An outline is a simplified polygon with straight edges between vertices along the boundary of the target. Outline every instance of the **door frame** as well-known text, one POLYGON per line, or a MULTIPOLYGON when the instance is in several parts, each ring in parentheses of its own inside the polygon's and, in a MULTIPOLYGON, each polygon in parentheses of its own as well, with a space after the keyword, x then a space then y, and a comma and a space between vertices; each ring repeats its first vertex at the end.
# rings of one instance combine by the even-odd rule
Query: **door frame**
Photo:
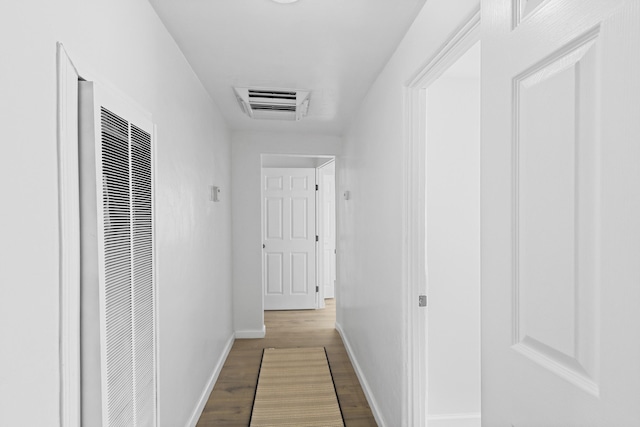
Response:
MULTIPOLYGON (((335 167, 336 159, 333 157, 316 168, 316 183, 320 186, 320 190, 317 192, 316 209, 316 224, 317 234, 319 237, 317 258, 318 262, 317 267, 317 279, 319 287, 318 302, 318 308, 325 308, 324 269, 324 265, 326 261, 324 257, 324 205, 326 201, 322 194, 322 183, 320 179, 322 176, 321 170, 332 163, 334 166, 334 184, 335 182, 335 167)), ((335 213, 336 199, 334 190, 334 215, 335 213)), ((334 221, 334 240, 335 238, 335 229, 337 228, 334 221)), ((334 298, 335 296, 335 280, 334 282, 334 298)))
MULTIPOLYGON (((79 141, 78 130, 78 80, 98 82, 110 92, 134 107, 138 108, 136 102, 120 91, 88 64, 83 62, 79 56, 70 54, 62 42, 56 42, 57 101, 57 128, 56 132, 57 148, 58 234, 58 247, 59 317, 58 321, 59 341, 59 416, 61 427, 81 427, 81 328, 80 316, 81 304, 80 293, 81 287, 80 270, 81 266, 80 227, 79 157, 78 148, 79 141)), ((155 318, 156 398, 156 425, 161 425, 160 413, 161 401, 160 387, 161 381, 159 369, 160 357, 158 350, 160 346, 159 320, 157 314, 155 318)), ((153 245, 153 274, 156 287, 159 288, 159 277, 157 273, 157 239, 154 228, 153 245)), ((153 124, 152 150, 156 153, 157 143, 157 127, 153 124)), ((156 213, 155 180, 154 176, 152 187, 154 204, 153 209, 156 213)), ((159 299, 156 292, 154 296, 155 311, 159 313, 159 299)), ((157 155, 152 158, 152 170, 157 170, 157 155)))
POLYGON ((58 173, 59 275, 60 296, 59 303, 59 334, 60 418, 60 426, 65 427, 80 427, 81 421, 80 318, 80 221, 79 192, 78 125, 78 82, 80 74, 61 43, 57 43, 57 130, 58 154, 57 165, 58 173))
POLYGON ((462 20, 459 26, 445 41, 433 56, 426 61, 406 83, 404 89, 404 122, 405 136, 404 140, 403 225, 403 271, 405 318, 405 352, 407 359, 405 370, 406 385, 405 392, 406 396, 404 409, 406 420, 405 425, 423 427, 427 425, 427 372, 424 362, 427 357, 428 341, 426 323, 426 311, 418 306, 418 295, 427 295, 427 274, 425 228, 426 208, 425 204, 426 178, 425 160, 426 150, 426 88, 437 79, 476 43, 480 40, 480 6, 478 5, 469 16, 462 20))

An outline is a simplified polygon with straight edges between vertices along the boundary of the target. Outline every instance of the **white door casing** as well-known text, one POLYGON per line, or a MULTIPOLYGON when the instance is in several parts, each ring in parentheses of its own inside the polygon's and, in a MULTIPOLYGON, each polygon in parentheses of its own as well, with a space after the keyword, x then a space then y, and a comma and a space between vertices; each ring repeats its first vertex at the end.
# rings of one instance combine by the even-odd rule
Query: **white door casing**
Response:
POLYGON ((405 351, 409 358, 402 375, 408 380, 406 384, 405 415, 402 425, 413 426, 423 426, 439 423, 476 423, 479 414, 462 413, 439 415, 437 421, 432 413, 427 421, 428 384, 426 364, 428 343, 426 318, 428 307, 420 307, 418 303, 418 295, 427 295, 426 236, 426 209, 425 200, 426 186, 427 88, 445 72, 476 43, 480 40, 480 4, 460 21, 459 25, 441 45, 437 51, 416 72, 405 88, 405 122, 404 159, 405 179, 403 189, 404 210, 403 230, 404 240, 403 257, 404 307, 406 326, 406 346, 405 351))
POLYGON ((483 36, 481 185, 482 333, 482 424, 494 426, 590 426, 637 425, 640 419, 640 346, 638 302, 640 298, 640 166, 640 2, 620 0, 556 1, 486 0, 482 3, 483 36))
POLYGON ((316 226, 315 222, 316 204, 315 178, 316 172, 314 168, 262 168, 263 252, 263 285, 265 310, 316 309, 316 226))
POLYGON ((321 284, 324 288, 324 298, 335 298, 336 262, 335 222, 336 218, 335 205, 335 168, 332 164, 321 169, 321 176, 320 189, 322 206, 321 219, 322 223, 320 229, 321 233, 320 240, 322 247, 323 254, 322 259, 322 265, 321 284))

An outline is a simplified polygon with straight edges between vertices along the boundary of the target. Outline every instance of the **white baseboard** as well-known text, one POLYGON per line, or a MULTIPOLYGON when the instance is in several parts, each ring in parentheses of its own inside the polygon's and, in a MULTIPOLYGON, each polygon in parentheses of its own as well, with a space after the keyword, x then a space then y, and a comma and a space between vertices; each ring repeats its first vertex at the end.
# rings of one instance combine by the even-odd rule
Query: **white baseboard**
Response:
POLYGON ((332 286, 325 286, 324 291, 324 298, 327 299, 333 299, 335 298, 335 294, 334 289, 332 286))
POLYGON ((461 413, 459 414, 447 414, 431 415, 427 416, 427 423, 428 427, 481 427, 481 413, 461 413))
POLYGON ((377 424, 380 427, 386 427, 386 424, 379 409, 379 407, 367 381, 353 352, 352 348, 346 335, 340 324, 336 321, 335 325, 336 329, 341 337, 348 355, 359 381, 377 424))
POLYGON ((223 366, 231 349, 234 342, 234 334, 231 334, 226 344, 222 354, 217 363, 210 377, 192 414, 192 415, 186 425, 188 427, 195 427, 202 413, 223 366))
POLYGON ((264 338, 266 334, 266 329, 265 325, 263 325, 261 330, 245 330, 235 331, 235 338, 238 339, 257 339, 264 338))

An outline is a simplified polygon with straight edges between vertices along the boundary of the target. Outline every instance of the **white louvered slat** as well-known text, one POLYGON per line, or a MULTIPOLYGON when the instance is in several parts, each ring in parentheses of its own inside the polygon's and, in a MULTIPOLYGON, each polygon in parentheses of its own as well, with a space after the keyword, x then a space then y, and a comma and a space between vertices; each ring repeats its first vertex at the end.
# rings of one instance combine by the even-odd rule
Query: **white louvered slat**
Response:
POLYGON ((153 221, 151 135, 134 125, 131 125, 132 216, 133 224, 133 311, 134 333, 133 337, 134 347, 134 402, 136 417, 136 426, 143 427, 155 426, 155 350, 153 263, 153 221))
POLYGON ((106 371, 106 417, 109 426, 134 426, 134 409, 130 391, 133 380, 133 360, 131 289, 131 277, 130 273, 132 258, 131 250, 130 193, 129 145, 128 122, 105 108, 101 108, 101 140, 103 223, 104 259, 104 297, 106 350, 102 362, 106 371))

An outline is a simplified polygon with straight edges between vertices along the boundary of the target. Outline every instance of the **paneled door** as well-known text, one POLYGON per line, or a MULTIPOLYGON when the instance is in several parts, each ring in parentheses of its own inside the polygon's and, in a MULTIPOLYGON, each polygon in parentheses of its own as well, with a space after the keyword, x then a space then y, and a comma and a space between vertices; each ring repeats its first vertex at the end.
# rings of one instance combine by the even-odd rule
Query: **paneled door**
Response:
POLYGON ((483 0, 482 5, 483 44, 482 79, 481 215, 482 325, 482 425, 501 427, 640 426, 640 173, 640 1, 634 0, 483 0))
POLYGON ((310 309, 316 308, 316 191, 315 182, 316 170, 312 168, 262 168, 263 248, 263 274, 264 308, 268 310, 310 309))

